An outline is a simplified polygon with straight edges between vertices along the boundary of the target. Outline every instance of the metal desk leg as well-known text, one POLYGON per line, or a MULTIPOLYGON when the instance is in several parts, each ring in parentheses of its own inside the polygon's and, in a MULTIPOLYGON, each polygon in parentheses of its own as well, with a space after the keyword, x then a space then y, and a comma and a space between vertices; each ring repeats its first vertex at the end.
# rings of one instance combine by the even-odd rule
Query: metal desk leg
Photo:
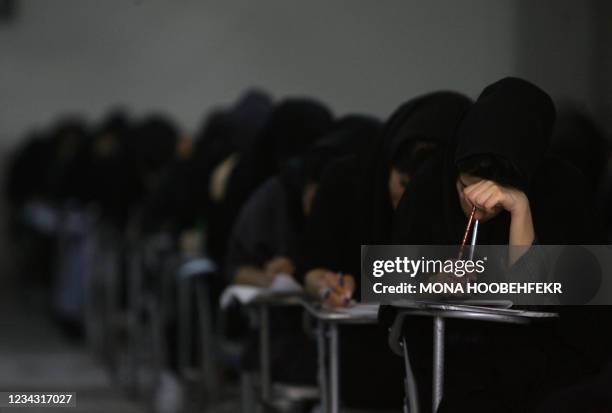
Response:
POLYGON ((191 355, 192 355, 190 330, 192 326, 191 314, 190 310, 192 305, 191 300, 190 287, 191 279, 178 277, 177 286, 178 320, 178 338, 179 360, 179 370, 182 375, 187 376, 190 365, 191 355))
POLYGON ((339 340, 338 325, 335 323, 330 323, 330 369, 331 391, 331 405, 330 409, 331 413, 339 413, 340 406, 339 383, 340 380, 339 375, 339 340))
POLYGON ((257 402, 253 390, 254 390, 252 376, 251 378, 251 373, 242 370, 241 375, 241 413, 255 413, 258 409, 256 411, 255 407, 257 402))
POLYGON ((327 368, 326 359, 327 355, 326 348, 327 348, 325 323, 319 320, 317 327, 317 336, 318 358, 318 376, 321 399, 321 408, 323 413, 329 413, 329 400, 327 368))
POLYGON ((417 385, 412 368, 409 357, 406 337, 402 337, 402 344, 405 372, 405 389, 404 412, 407 413, 419 413, 419 402, 418 397, 419 397, 417 385))
POLYGON ((261 396, 263 401, 266 402, 270 400, 271 392, 271 377, 270 354, 270 342, 269 319, 269 308, 265 305, 260 305, 260 360, 261 382, 261 396))
POLYGON ((444 375, 444 337, 445 331, 444 319, 438 316, 434 318, 434 333, 433 342, 434 350, 433 371, 433 412, 436 413, 443 395, 444 375))
POLYGON ((200 279, 196 281, 196 287, 197 307, 198 309, 201 340, 201 354, 202 368, 207 396, 214 401, 218 395, 218 384, 215 358, 216 342, 212 318, 212 305, 210 301, 210 297, 207 279, 200 279))

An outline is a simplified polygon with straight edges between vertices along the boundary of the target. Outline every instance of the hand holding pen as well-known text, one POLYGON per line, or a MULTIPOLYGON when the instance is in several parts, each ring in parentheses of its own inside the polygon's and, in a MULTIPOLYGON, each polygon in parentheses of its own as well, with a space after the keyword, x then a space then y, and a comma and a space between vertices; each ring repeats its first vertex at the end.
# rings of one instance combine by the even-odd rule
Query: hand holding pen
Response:
POLYGON ((353 276, 348 274, 325 272, 324 283, 320 293, 322 302, 331 307, 346 307, 351 301, 352 296, 355 289, 355 282, 353 276))

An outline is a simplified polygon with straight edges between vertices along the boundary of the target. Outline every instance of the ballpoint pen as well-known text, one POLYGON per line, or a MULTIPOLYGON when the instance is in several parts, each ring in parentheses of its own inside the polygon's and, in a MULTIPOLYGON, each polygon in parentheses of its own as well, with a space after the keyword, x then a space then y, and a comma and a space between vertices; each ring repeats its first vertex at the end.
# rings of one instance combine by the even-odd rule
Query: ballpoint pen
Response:
MULTIPOLYGON (((469 217, 465 232, 463 237, 458 256, 458 259, 462 259, 464 250, 470 230, 474 221, 475 211, 476 213, 476 208, 477 207, 473 206, 469 217)), ((475 242, 475 238, 471 241, 475 242)))

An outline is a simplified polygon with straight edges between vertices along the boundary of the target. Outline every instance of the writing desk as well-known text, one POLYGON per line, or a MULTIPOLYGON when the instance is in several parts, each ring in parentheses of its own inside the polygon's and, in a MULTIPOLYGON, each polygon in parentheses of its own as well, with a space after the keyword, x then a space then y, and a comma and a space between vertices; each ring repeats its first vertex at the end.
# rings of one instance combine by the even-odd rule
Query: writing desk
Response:
POLYGON ((271 398, 272 394, 271 363, 271 356, 270 337, 271 333, 270 318, 269 313, 271 307, 301 306, 304 300, 304 293, 283 293, 267 292, 263 291, 247 305, 258 312, 260 323, 259 337, 260 345, 259 351, 260 361, 261 399, 265 402, 269 402, 271 398))
POLYGON ((319 302, 303 300, 302 304, 306 310, 317 322, 317 336, 319 383, 322 407, 324 412, 338 413, 340 408, 339 347, 339 325, 360 324, 376 324, 378 320, 378 305, 368 304, 357 304, 347 308, 337 309, 329 309, 323 306, 319 302), (326 360, 329 353, 329 362, 326 360))
MULTIPOLYGON (((406 366, 410 366, 407 349, 406 338, 403 333, 403 323, 405 318, 409 316, 420 316, 433 317, 433 368, 432 401, 433 411, 436 412, 443 396, 444 374, 445 336, 445 320, 449 318, 500 323, 521 324, 529 324, 539 321, 550 320, 558 317, 558 313, 534 311, 506 308, 505 302, 501 302, 502 307, 469 305, 438 302, 412 301, 405 300, 393 303, 393 305, 398 311, 391 330, 390 345, 395 352, 402 355, 406 366)), ((409 385, 407 389, 412 389, 406 398, 406 407, 410 413, 418 413, 418 396, 415 391, 415 387, 409 385)), ((407 377, 407 382, 413 381, 412 377, 407 377)), ((407 367, 407 376, 412 375, 407 367)))

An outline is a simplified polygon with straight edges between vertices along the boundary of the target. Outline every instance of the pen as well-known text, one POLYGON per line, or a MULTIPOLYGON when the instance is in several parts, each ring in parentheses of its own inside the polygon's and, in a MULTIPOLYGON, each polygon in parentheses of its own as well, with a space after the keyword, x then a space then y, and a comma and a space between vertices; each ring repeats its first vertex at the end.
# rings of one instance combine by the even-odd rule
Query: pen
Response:
POLYGON ((474 206, 473 206, 470 214, 466 228, 460 248, 458 256, 458 259, 461 259, 463 257, 463 253, 471 227, 474 220, 474 216, 476 211, 476 207, 474 206))

